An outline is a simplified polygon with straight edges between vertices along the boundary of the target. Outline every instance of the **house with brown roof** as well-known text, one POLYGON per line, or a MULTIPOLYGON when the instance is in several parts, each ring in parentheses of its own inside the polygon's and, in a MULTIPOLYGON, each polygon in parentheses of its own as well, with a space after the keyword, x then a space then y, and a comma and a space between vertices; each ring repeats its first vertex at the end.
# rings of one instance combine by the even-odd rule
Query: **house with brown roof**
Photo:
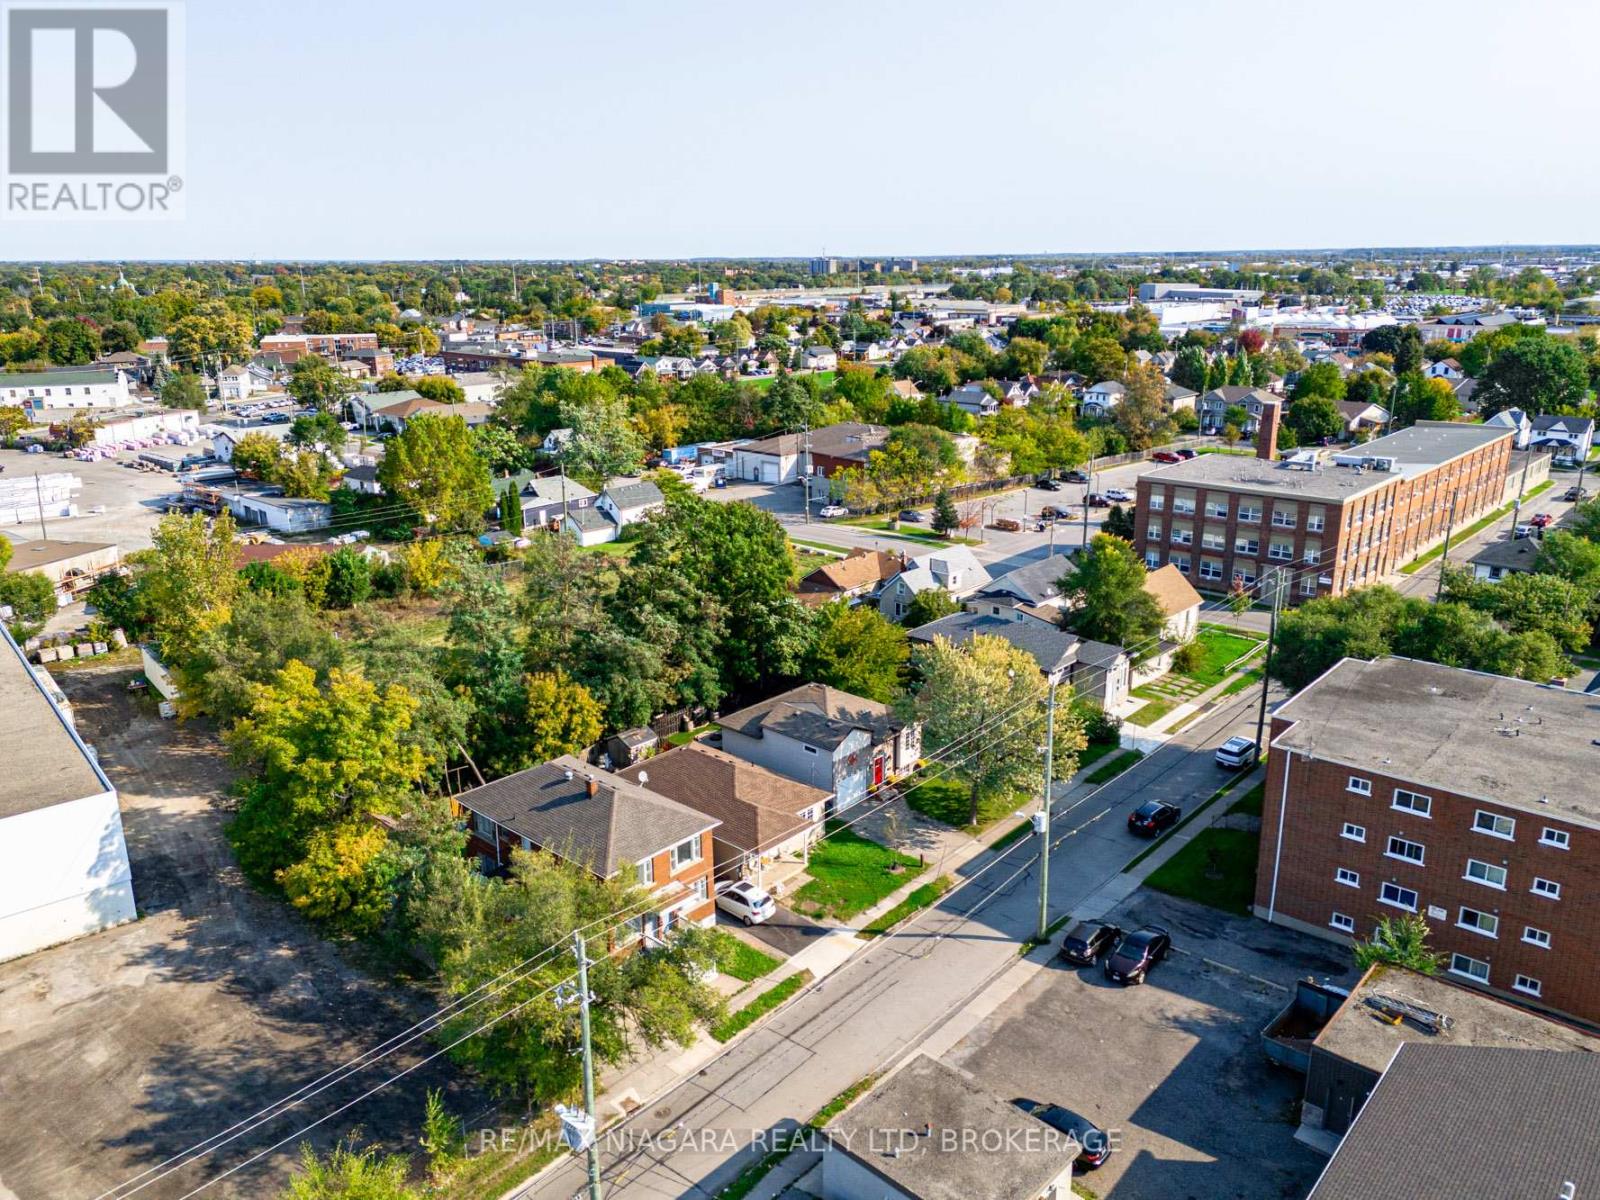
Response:
POLYGON ((1183 643, 1194 637, 1198 629, 1201 597, 1175 565, 1168 564, 1147 573, 1142 590, 1155 598, 1165 617, 1162 633, 1164 640, 1183 643))
POLYGON ((895 555, 878 550, 856 549, 844 558, 826 563, 801 579, 797 587, 798 597, 802 603, 814 607, 842 599, 871 598, 884 582, 898 574, 903 568, 902 560, 895 555))
POLYGON ((623 778, 667 797, 720 822, 713 832, 714 868, 719 879, 749 878, 760 885, 764 869, 785 859, 803 858, 822 830, 828 792, 785 777, 702 742, 694 742, 665 752, 617 773, 623 778))

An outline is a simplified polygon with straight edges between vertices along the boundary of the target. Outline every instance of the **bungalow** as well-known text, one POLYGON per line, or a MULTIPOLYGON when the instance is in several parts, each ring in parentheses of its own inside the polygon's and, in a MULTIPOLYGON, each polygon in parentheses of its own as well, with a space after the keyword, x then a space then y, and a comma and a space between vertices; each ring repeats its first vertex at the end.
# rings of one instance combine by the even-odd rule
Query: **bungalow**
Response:
POLYGON ((714 869, 718 879, 749 878, 760 885, 764 868, 786 857, 803 856, 822 832, 828 792, 793 780, 701 742, 692 742, 620 771, 619 776, 720 822, 713 832, 714 869))
POLYGON ((1464 379, 1466 375, 1457 359, 1451 357, 1430 364, 1423 372, 1427 378, 1440 378, 1450 381, 1464 379))
POLYGON ((574 538, 580 546, 587 547, 616 541, 618 526, 596 507, 570 508, 560 517, 560 529, 574 538))
POLYGON ((1001 609, 1022 606, 1058 609, 1064 600, 1058 584, 1060 579, 1072 569, 1073 555, 1062 553, 1036 560, 994 579, 978 589, 965 606, 972 611, 1003 615, 1001 609))
POLYGON ((1071 685, 1078 695, 1110 711, 1126 701, 1131 679, 1131 659, 1123 648, 1086 639, 1058 627, 1048 611, 1013 609, 999 615, 969 610, 947 616, 908 631, 909 641, 928 646, 941 637, 958 646, 965 645, 978 636, 995 636, 1032 655, 1046 681, 1071 685))
POLYGON ((949 546, 904 562, 901 571, 881 587, 878 603, 880 614, 887 619, 897 621, 904 617, 913 598, 920 592, 937 588, 959 598, 976 591, 992 580, 990 574, 978 561, 969 548, 962 546, 949 546))
POLYGON ((346 469, 341 480, 341 486, 356 493, 368 495, 378 495, 382 493, 382 488, 377 479, 378 468, 375 463, 359 463, 346 469))
POLYGON ((573 431, 569 426, 550 430, 544 437, 540 445, 541 452, 552 456, 560 454, 573 437, 573 431))
POLYGON ((866 798, 870 789, 911 772, 921 752, 921 726, 900 720, 887 705, 815 683, 802 685, 719 719, 722 751, 831 794, 829 816, 849 808, 866 798))
POLYGON ((1080 403, 1080 414, 1087 418, 1101 418, 1107 416, 1122 400, 1126 393, 1126 387, 1120 382, 1111 380, 1097 383, 1084 391, 1080 403))
POLYGON ((278 487, 228 492, 225 498, 234 518, 242 524, 266 527, 278 533, 294 533, 313 532, 327 527, 332 521, 331 504, 326 501, 285 496, 278 487))
POLYGON ((1391 415, 1387 409, 1375 403, 1363 403, 1359 401, 1340 400, 1335 403, 1344 421, 1345 432, 1349 435, 1358 435, 1375 431, 1387 425, 1391 415))
POLYGON ((403 425, 404 416, 413 411, 417 403, 424 405, 430 403, 413 390, 404 389, 391 392, 360 393, 350 399, 349 404, 353 420, 365 429, 376 431, 387 428, 398 431, 403 425))
POLYGON ((596 502, 595 507, 618 526, 619 531, 665 508, 665 498, 657 485, 650 480, 614 481, 606 486, 596 502))
POLYGON ((454 803, 469 820, 468 853, 475 855, 485 874, 505 870, 515 850, 542 851, 581 866, 603 880, 619 876, 650 890, 653 909, 628 923, 647 948, 682 923, 710 926, 716 920, 712 887, 713 833, 720 821, 625 778, 566 755, 545 764, 509 775, 459 794, 454 803))
POLYGON ((985 417, 994 415, 1000 409, 1000 401, 978 383, 966 383, 954 389, 943 398, 944 403, 951 404, 976 417, 985 417))
POLYGON ((1519 573, 1532 573, 1542 545, 1541 541, 1535 538, 1509 538, 1492 542, 1475 553, 1468 559, 1476 581, 1499 582, 1509 575, 1519 573))
POLYGON ((1002 405, 1010 407, 1027 407, 1033 398, 1037 397, 1041 390, 1038 384, 1029 376, 1016 380, 994 380, 1001 393, 1000 398, 1002 405))
POLYGON ((1176 412, 1182 410, 1192 411, 1196 408, 1198 393, 1180 385, 1169 383, 1164 389, 1164 399, 1166 407, 1169 412, 1176 412))
MULTIPOLYGON (((521 473, 510 477, 509 481, 515 488, 521 501, 523 527, 530 529, 549 526, 560 521, 564 513, 593 506, 598 497, 594 492, 571 478, 560 475, 548 476, 521 473)), ((497 493, 504 493, 507 480, 495 480, 494 486, 497 493)))
POLYGON ((245 437, 252 435, 260 435, 279 442, 285 442, 293 428, 290 423, 276 423, 222 428, 212 436, 210 444, 211 454, 221 463, 231 462, 234 450, 245 437))
POLYGON ((825 346, 807 346, 800 352, 799 369, 810 371, 829 371, 836 370, 838 366, 838 354, 832 348, 825 346))
POLYGON ((798 598, 804 604, 814 607, 843 599, 848 600, 867 599, 875 595, 885 580, 901 571, 902 563, 897 556, 882 551, 857 548, 844 558, 825 563, 801 579, 797 587, 798 598))
POLYGON ((1161 636, 1164 641, 1181 644, 1194 638, 1199 629, 1199 614, 1202 598, 1175 564, 1168 564, 1147 573, 1142 589, 1154 598, 1162 611, 1164 618, 1161 636))

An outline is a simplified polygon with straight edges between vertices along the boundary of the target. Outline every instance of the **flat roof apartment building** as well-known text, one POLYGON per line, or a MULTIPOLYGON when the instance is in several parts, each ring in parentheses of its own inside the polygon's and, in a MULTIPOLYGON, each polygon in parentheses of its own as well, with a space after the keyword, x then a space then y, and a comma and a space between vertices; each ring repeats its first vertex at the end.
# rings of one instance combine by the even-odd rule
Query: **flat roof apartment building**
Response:
MULTIPOLYGON (((1453 516, 1457 531, 1502 502, 1511 460, 1512 430, 1449 422, 1419 422, 1415 426, 1362 445, 1333 451, 1300 451, 1281 461, 1220 454, 1205 455, 1146 473, 1138 482, 1136 545, 1151 570, 1174 564, 1198 589, 1216 592, 1252 586, 1277 567, 1289 576, 1285 602, 1338 594, 1379 580, 1442 539, 1453 516)), ((1265 450, 1270 457, 1275 436, 1264 430, 1265 450)))
POLYGON ((1600 789, 1600 699, 1584 693, 1415 660, 1387 657, 1372 661, 1343 659, 1273 713, 1254 911, 1266 920, 1341 940, 1369 936, 1380 918, 1420 914, 1448 977, 1549 1012, 1600 1025, 1600 789))

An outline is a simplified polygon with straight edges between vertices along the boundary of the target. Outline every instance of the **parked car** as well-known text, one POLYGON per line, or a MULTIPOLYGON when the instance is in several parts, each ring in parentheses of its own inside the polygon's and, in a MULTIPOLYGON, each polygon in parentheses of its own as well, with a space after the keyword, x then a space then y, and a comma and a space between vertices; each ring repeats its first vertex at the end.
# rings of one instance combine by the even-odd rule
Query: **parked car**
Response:
POLYGON ((1588 495, 1587 489, 1580 486, 1574 485, 1568 489, 1564 494, 1563 499, 1568 502, 1578 502, 1587 499, 1588 495))
POLYGON ((1089 474, 1084 471, 1075 469, 1067 472, 1063 477, 1066 482, 1081 484, 1087 484, 1091 482, 1089 474))
POLYGON ((840 505, 834 505, 830 504, 822 507, 819 511, 819 516, 823 518, 831 518, 847 516, 849 512, 847 507, 840 505))
POLYGON ((1124 489, 1118 488, 1111 488, 1106 491, 1105 495, 1109 500, 1120 503, 1128 502, 1134 499, 1133 495, 1124 489))
POLYGON ((1085 921, 1076 923, 1065 933, 1060 950, 1060 956, 1069 962, 1083 966, 1092 966, 1121 939, 1123 931, 1116 925, 1100 921, 1085 921))
POLYGON ((924 515, 920 511, 913 509, 902 509, 898 515, 898 519, 905 522, 918 523, 924 521, 924 515))
POLYGON ((1542 512, 1534 515, 1529 522, 1534 528, 1543 529, 1547 527, 1552 523, 1553 519, 1552 515, 1547 512, 1542 512))
POLYGON ((1111 502, 1107 495, 1098 493, 1090 493, 1085 498, 1085 503, 1087 507, 1094 508, 1108 508, 1111 502))
POLYGON ((1143 984, 1151 968, 1169 956, 1172 948, 1170 935, 1160 926, 1148 925, 1124 937, 1104 961, 1103 967, 1106 977, 1114 981, 1129 984, 1143 984))
POLYGON ((1047 521, 1052 520, 1069 518, 1071 514, 1068 509, 1054 505, 1044 505, 1039 512, 1040 518, 1047 521))
POLYGON ((716 907, 741 920, 747 926, 765 922, 774 915, 776 907, 772 896, 763 889, 747 881, 741 880, 718 883, 716 894, 716 907))
POLYGON ((1191 448, 1186 448, 1174 451, 1180 460, 1188 460, 1198 457, 1198 451, 1191 448))
POLYGON ((1084 1169, 1096 1169, 1105 1163, 1112 1153, 1112 1143, 1107 1133, 1082 1116, 1060 1105, 1048 1104, 1023 1098, 1012 1100, 1014 1106, 1068 1136, 1080 1147, 1082 1151, 1075 1161, 1075 1166, 1084 1169))
POLYGON ((1259 756, 1259 750, 1254 740, 1241 736, 1235 736, 1228 739, 1215 753, 1215 760, 1218 765, 1230 769, 1238 769, 1256 762, 1259 756))
POLYGON ((1020 521, 1010 518, 997 518, 990 523, 990 527, 997 530, 1012 532, 1018 532, 1022 530, 1022 525, 1020 521))
POLYGON ((1039 480, 1034 485, 1037 489, 1046 491, 1055 492, 1061 490, 1061 484, 1057 481, 1050 478, 1039 480))
POLYGON ((1536 527, 1529 523, 1523 522, 1515 525, 1514 530, 1514 540, 1527 538, 1532 536, 1536 527))
POLYGON ((1150 800, 1128 815, 1128 829, 1135 833, 1152 837, 1175 825, 1181 816, 1181 808, 1166 802, 1150 800))
POLYGON ((1176 463, 1183 461, 1180 455, 1174 452, 1168 451, 1157 451, 1151 454, 1152 461, 1162 463, 1176 463))

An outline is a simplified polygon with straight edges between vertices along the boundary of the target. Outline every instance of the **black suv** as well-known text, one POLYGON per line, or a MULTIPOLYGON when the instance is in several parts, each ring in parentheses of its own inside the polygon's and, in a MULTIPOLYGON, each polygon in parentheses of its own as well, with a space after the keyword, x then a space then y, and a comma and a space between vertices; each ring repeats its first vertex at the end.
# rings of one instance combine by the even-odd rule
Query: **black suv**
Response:
POLYGON ((1103 967, 1106 977, 1114 981, 1129 984, 1143 983, 1149 971, 1170 954, 1172 947, 1170 935, 1161 927, 1149 925, 1125 936, 1104 961, 1103 967))
POLYGON ((1053 492, 1061 491, 1061 484, 1052 478, 1044 478, 1036 481, 1034 486, 1039 490, 1053 492))
POLYGON ((1128 828, 1134 833, 1152 837, 1176 824, 1181 816, 1181 808, 1165 802, 1157 801, 1149 801, 1131 813, 1128 818, 1128 828))
POLYGON ((1085 921, 1074 924, 1064 936, 1060 950, 1061 957, 1067 961, 1080 966, 1093 966, 1103 954, 1110 950, 1124 933, 1118 926, 1100 921, 1085 921))

